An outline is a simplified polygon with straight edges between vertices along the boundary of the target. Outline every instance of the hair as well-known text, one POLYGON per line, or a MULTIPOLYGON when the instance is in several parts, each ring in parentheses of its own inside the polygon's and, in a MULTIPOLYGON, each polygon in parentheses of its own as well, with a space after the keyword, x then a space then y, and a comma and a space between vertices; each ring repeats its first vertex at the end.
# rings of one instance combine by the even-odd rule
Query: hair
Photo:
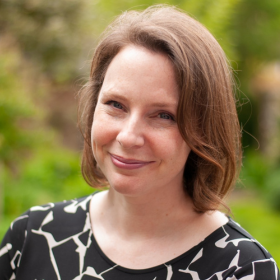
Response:
POLYGON ((184 171, 184 188, 193 201, 195 210, 202 213, 211 210, 216 210, 222 205, 229 210, 223 200, 234 184, 239 172, 242 154, 240 141, 241 133, 236 110, 234 91, 234 83, 231 69, 223 50, 211 33, 200 23, 183 12, 174 7, 163 5, 155 5, 140 12, 136 11, 125 12, 119 16, 108 26, 95 50, 92 61, 89 81, 80 92, 79 115, 79 123, 84 139, 84 144, 82 160, 82 173, 88 184, 94 187, 103 186, 108 183, 98 166, 93 154, 91 144, 91 129, 93 117, 99 94, 108 67, 112 60, 125 46, 130 45, 142 46, 154 52, 159 52, 165 54, 173 64, 180 92, 177 114, 177 124, 182 137, 191 149, 184 171))

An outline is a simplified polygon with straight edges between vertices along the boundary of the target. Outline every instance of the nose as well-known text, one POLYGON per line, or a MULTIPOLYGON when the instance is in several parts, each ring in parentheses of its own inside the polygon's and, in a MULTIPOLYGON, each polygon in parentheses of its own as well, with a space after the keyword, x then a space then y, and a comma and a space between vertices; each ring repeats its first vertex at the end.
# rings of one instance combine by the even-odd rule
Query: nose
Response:
POLYGON ((127 118, 127 119, 122 125, 116 138, 116 139, 120 144, 122 147, 126 149, 134 147, 140 147, 144 145, 143 125, 142 123, 137 116, 131 116, 127 118))

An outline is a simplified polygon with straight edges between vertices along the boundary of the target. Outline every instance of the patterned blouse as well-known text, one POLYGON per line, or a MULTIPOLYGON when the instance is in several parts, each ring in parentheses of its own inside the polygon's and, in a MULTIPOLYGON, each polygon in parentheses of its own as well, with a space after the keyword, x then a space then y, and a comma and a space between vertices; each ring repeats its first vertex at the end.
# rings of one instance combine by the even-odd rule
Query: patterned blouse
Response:
POLYGON ((125 268, 111 261, 102 251, 98 245, 92 232, 89 211, 89 205, 92 195, 82 198, 54 204, 50 203, 46 205, 33 207, 13 222, 2 242, 0 249, 0 280, 7 280, 56 280, 92 280, 96 279, 109 280, 234 280, 279 280, 279 271, 274 260, 264 247, 254 239, 243 229, 230 218, 227 224, 219 228, 197 245, 183 254, 163 264, 147 269, 131 269, 125 268))

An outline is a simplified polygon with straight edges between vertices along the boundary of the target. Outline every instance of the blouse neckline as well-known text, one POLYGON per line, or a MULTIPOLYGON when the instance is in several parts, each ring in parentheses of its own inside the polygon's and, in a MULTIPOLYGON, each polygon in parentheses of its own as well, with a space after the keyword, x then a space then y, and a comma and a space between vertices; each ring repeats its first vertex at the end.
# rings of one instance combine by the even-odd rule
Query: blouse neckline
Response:
MULTIPOLYGON (((90 218, 90 228, 91 238, 94 245, 96 249, 103 259, 113 267, 126 272, 128 273, 137 274, 137 273, 141 274, 162 269, 166 269, 167 265, 173 264, 180 260, 181 259, 186 257, 195 251, 199 251, 199 249, 203 247, 203 245, 212 239, 217 239, 218 236, 224 233, 224 227, 232 225, 234 223, 231 218, 227 216, 229 220, 227 223, 218 228, 207 236, 206 238, 199 243, 180 255, 166 262, 152 267, 141 269, 135 269, 124 267, 120 265, 119 265, 113 261, 103 252, 95 238, 94 234, 92 230, 92 222, 90 218)), ((91 200, 91 198, 87 204, 87 210, 89 214, 89 209, 91 200)), ((95 194, 100 191, 95 191, 91 196, 91 197, 95 194)))

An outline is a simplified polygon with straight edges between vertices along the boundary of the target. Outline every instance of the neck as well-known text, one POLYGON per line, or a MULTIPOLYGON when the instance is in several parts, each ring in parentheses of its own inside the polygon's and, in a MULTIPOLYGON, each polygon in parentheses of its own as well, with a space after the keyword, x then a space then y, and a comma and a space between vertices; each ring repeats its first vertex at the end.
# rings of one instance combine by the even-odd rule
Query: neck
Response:
POLYGON ((173 190, 166 193, 163 191, 159 193, 140 196, 135 197, 123 195, 118 193, 112 189, 103 194, 103 202, 104 216, 103 223, 105 220, 108 227, 115 231, 117 230, 121 235, 131 237, 133 236, 143 238, 158 237, 167 231, 173 231, 183 223, 191 223, 198 214, 194 212, 191 199, 187 196, 182 187, 180 191, 173 190))

